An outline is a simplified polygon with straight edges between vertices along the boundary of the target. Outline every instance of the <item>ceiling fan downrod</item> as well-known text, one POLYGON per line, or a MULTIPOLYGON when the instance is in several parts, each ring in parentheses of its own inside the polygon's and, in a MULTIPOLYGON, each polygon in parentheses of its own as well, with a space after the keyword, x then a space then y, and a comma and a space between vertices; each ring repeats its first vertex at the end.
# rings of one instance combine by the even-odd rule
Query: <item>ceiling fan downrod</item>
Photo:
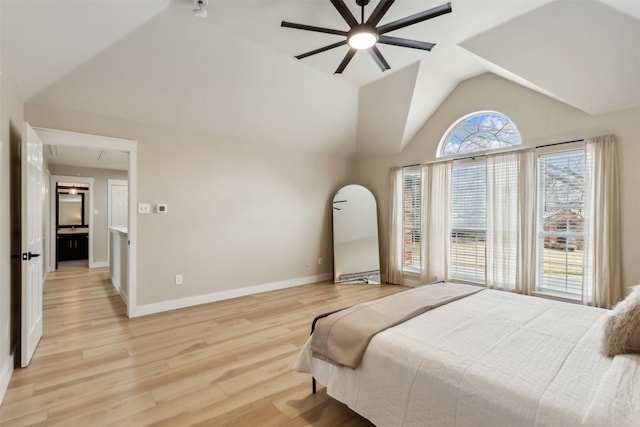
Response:
POLYGON ((364 8, 369 4, 370 0, 355 0, 357 5, 361 7, 361 23, 364 24, 364 8))

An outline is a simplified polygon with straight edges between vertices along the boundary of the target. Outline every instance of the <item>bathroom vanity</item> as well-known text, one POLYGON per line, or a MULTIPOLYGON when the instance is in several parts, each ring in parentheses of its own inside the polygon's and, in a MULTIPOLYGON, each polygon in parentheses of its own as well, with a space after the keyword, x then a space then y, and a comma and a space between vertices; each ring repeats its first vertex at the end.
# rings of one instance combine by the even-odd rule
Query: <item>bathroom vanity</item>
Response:
POLYGON ((77 228, 59 228, 57 234, 57 251, 58 261, 64 261, 88 259, 88 251, 89 247, 88 242, 88 227, 79 227, 77 228))

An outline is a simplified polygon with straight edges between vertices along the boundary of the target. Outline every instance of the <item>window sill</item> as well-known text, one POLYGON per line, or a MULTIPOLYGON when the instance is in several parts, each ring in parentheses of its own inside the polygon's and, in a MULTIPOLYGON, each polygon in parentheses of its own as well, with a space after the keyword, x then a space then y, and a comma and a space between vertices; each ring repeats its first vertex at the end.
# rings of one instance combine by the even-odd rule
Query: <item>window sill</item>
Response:
POLYGON ((403 275, 405 276, 418 278, 421 276, 421 272, 417 270, 405 270, 407 269, 403 270, 403 275))
POLYGON ((581 304, 581 296, 569 296, 565 294, 558 293, 546 291, 547 292, 536 291, 532 293, 533 296, 545 298, 559 301, 572 303, 577 304, 581 304))

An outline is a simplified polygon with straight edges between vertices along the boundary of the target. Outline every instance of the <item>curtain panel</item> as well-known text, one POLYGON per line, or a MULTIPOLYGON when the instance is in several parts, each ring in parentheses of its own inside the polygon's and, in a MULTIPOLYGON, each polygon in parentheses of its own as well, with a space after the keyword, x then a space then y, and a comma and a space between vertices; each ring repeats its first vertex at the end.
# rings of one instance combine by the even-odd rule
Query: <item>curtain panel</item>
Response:
POLYGON ((389 242, 386 279, 388 283, 395 284, 402 284, 403 278, 403 201, 403 172, 402 168, 392 168, 390 174, 390 192, 389 233, 389 242))
POLYGON ((487 156, 486 161, 486 234, 485 245, 486 267, 486 287, 491 288, 512 291, 516 291, 516 268, 518 253, 518 206, 519 168, 518 153, 506 153, 506 154, 487 156))
POLYGON ((519 171, 518 194, 518 220, 517 255, 515 287, 516 292, 529 295, 535 291, 536 271, 536 256, 535 252, 536 242, 537 182, 536 157, 535 149, 529 149, 518 153, 519 171))
POLYGON ((521 150, 523 151, 486 156, 487 203, 486 256, 486 287, 530 295, 535 289, 535 218, 536 206, 535 154, 533 150, 521 150))
POLYGON ((585 179, 586 183, 585 206, 585 250, 582 300, 583 304, 606 308, 611 308, 622 296, 621 271, 621 245, 618 164, 614 135, 585 139, 586 166, 585 179))
POLYGON ((422 191, 421 252, 421 279, 423 283, 436 280, 449 278, 449 263, 451 232, 450 218, 451 202, 451 191, 452 161, 422 165, 422 191))

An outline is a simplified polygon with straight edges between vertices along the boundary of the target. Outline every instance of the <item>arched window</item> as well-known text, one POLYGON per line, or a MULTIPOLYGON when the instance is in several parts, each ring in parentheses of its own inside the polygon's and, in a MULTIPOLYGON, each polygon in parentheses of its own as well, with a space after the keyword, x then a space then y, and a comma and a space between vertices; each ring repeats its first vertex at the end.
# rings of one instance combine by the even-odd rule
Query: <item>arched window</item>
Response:
POLYGON ((513 122, 503 114, 491 111, 481 111, 463 117, 453 124, 445 134, 440 143, 437 155, 439 157, 468 153, 473 153, 488 150, 513 146, 522 144, 519 131, 513 122))
POLYGON ((597 211, 588 202, 594 183, 595 152, 614 142, 613 136, 551 144, 528 149, 520 149, 521 137, 515 125, 504 115, 489 110, 467 115, 453 123, 441 140, 436 155, 447 161, 403 167, 403 192, 396 191, 398 176, 394 175, 394 241, 398 247, 401 238, 403 254, 394 253, 391 261, 396 263, 402 254, 402 271, 417 278, 428 272, 445 272, 444 279, 480 284, 497 289, 554 296, 597 305, 592 288, 582 285, 591 279, 592 273, 587 266, 594 264, 593 254, 585 249, 598 243, 593 228, 589 228, 588 213, 597 211), (425 232, 429 224, 441 228, 448 216, 448 225, 443 236, 433 233, 430 237, 441 245, 448 242, 448 257, 425 257, 423 243, 427 241, 425 232), (533 225, 525 232, 520 229, 523 221, 533 225), (518 270, 520 263, 528 268, 518 270))

